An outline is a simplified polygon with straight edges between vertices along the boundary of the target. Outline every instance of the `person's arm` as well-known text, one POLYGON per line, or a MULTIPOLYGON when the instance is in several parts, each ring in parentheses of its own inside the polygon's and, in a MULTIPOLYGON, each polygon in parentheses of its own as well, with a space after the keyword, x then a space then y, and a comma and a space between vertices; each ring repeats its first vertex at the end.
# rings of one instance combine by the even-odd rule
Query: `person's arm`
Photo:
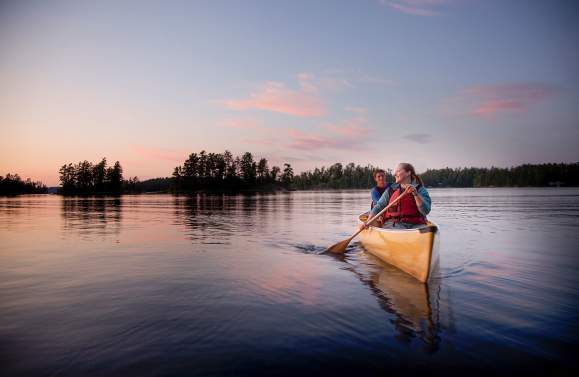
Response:
POLYGON ((412 195, 414 199, 419 212, 425 216, 430 212, 431 206, 431 200, 427 190, 423 185, 417 190, 415 186, 409 184, 405 190, 408 194, 412 195))
POLYGON ((370 213, 370 217, 374 216, 378 213, 384 208, 385 208, 389 201, 389 194, 388 190, 385 190, 376 203, 376 204, 372 209, 370 213))
POLYGON ((415 196, 415 200, 418 208, 420 212, 424 215, 428 215, 431 210, 431 199, 427 190, 424 186, 421 186, 417 192, 417 195, 415 196))
POLYGON ((370 224, 369 225, 368 220, 374 216, 378 213, 384 208, 385 208, 389 201, 389 194, 387 189, 381 196, 374 207, 373 207, 369 213, 367 222, 362 223, 359 225, 359 229, 367 228, 370 224))
POLYGON ((375 186, 371 191, 371 198, 374 205, 378 202, 381 196, 381 195, 375 186))

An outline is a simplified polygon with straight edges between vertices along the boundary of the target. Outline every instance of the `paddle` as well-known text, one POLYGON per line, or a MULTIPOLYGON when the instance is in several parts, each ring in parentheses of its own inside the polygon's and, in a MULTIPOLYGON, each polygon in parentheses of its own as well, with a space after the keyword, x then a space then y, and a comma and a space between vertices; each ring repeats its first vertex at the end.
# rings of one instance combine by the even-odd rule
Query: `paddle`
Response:
MULTIPOLYGON (((325 252, 340 253, 344 253, 347 247, 352 240, 354 238, 362 231, 366 228, 361 228, 357 232, 347 239, 339 242, 329 247, 325 252)), ((397 198, 391 203, 389 204, 377 214, 370 219, 371 220, 366 221, 366 224, 370 224, 391 207, 396 204, 397 204, 399 200, 403 197, 409 193, 405 191, 404 193, 397 198)))

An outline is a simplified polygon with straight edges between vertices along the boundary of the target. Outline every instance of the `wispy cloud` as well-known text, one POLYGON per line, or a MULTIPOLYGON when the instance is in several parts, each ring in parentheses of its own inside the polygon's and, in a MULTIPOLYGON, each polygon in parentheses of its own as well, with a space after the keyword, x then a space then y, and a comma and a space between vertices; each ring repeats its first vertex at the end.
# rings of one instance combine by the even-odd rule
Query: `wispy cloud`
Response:
POLYGON ((361 116, 356 118, 352 119, 336 124, 326 124, 321 126, 332 135, 336 135, 341 137, 352 138, 361 137, 363 138, 367 136, 370 130, 365 126, 366 122, 366 118, 361 116))
POLYGON ((227 128, 240 129, 256 129, 260 127, 259 122, 253 119, 233 118, 229 118, 222 121, 220 125, 227 128))
POLYGON ((300 117, 312 118, 321 117, 327 115, 327 105, 321 93, 340 91, 362 85, 394 85, 393 80, 376 76, 347 73, 337 70, 327 70, 319 75, 303 72, 296 75, 297 89, 291 88, 284 82, 268 81, 258 87, 254 92, 249 94, 247 98, 219 100, 215 102, 229 109, 241 111, 250 110, 263 110, 300 117))
POLYGON ((308 154, 306 153, 300 153, 298 156, 280 155, 272 153, 268 155, 273 159, 274 159, 286 162, 290 162, 305 163, 315 161, 325 161, 325 158, 317 153, 308 154))
POLYGON ((176 162, 182 162, 186 158, 187 154, 184 150, 176 150, 147 147, 140 145, 132 145, 130 148, 134 153, 143 158, 150 160, 162 160, 176 162))
POLYGON ((265 146, 272 146, 277 144, 277 141, 273 138, 250 138, 246 139, 241 140, 246 143, 251 144, 265 146))
POLYGON ((399 12, 411 15, 429 17, 442 15, 441 7, 449 3, 451 0, 381 0, 380 3, 389 7, 399 12))
POLYGON ((416 133, 412 134, 409 134, 404 136, 403 138, 410 141, 421 144, 426 144, 431 142, 432 140, 432 136, 431 134, 423 133, 416 133))
POLYGON ((390 86, 395 84, 394 80, 387 78, 369 74, 357 72, 350 72, 338 69, 333 68, 327 69, 322 72, 319 77, 314 77, 319 88, 333 90, 353 88, 362 85, 367 85, 390 86))
POLYGON ((515 100, 489 100, 480 104, 476 109, 472 111, 472 115, 484 118, 485 117, 494 117, 497 113, 501 112, 510 111, 516 111, 525 109, 527 107, 521 101, 515 100))
POLYGON ((540 102, 549 98, 559 92, 558 88, 554 86, 542 83, 507 83, 502 84, 475 86, 467 88, 456 97, 454 102, 458 102, 460 107, 467 108, 466 112, 470 115, 475 117, 491 119, 504 113, 513 112, 525 112, 540 102))
POLYGON ((345 107, 345 109, 346 111, 355 113, 360 115, 364 115, 367 114, 368 110, 366 107, 358 107, 352 106, 349 106, 345 107))
POLYGON ((284 83, 271 81, 266 82, 262 87, 244 99, 233 99, 220 101, 225 107, 235 110, 263 110, 291 115, 301 117, 319 117, 326 114, 326 106, 320 95, 317 87, 312 79, 311 75, 303 73, 297 76, 299 89, 290 89, 284 83))
POLYGON ((340 149, 359 150, 367 141, 371 130, 366 125, 366 118, 362 115, 339 123, 332 123, 321 125, 321 132, 312 133, 312 132, 307 133, 296 129, 292 129, 288 130, 288 136, 290 140, 288 147, 301 150, 334 149, 340 149))
POLYGON ((357 80, 358 82, 363 83, 373 84, 380 85, 391 85, 395 84, 395 80, 383 78, 381 77, 365 75, 361 75, 357 80))
POLYGON ((290 140, 288 147, 295 149, 306 150, 310 151, 312 150, 328 148, 337 148, 341 146, 341 141, 324 135, 318 135, 306 133, 297 129, 289 129, 287 133, 290 140))

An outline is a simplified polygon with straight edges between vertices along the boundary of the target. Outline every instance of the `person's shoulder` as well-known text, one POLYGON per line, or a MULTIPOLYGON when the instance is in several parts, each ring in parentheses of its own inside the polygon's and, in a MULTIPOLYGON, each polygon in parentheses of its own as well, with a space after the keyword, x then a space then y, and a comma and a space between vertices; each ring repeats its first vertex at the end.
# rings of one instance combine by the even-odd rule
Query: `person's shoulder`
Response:
POLYGON ((417 191, 421 192, 425 192, 428 193, 428 191, 425 185, 418 185, 417 187, 417 191))
POLYGON ((387 184, 381 189, 376 186, 375 188, 377 192, 382 193, 389 191, 391 187, 391 184, 387 184))

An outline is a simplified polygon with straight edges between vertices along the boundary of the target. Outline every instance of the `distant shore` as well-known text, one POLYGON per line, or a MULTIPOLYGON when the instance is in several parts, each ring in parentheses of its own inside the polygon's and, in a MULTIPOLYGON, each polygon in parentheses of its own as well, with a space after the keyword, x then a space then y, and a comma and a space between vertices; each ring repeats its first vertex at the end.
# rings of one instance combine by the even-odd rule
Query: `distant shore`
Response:
MULTIPOLYGON (((54 187, 48 187, 49 192, 44 193, 33 193, 6 195, 0 195, 0 197, 37 196, 51 195, 71 198, 76 197, 84 198, 95 197, 119 197, 133 195, 166 195, 168 194, 178 196, 205 195, 240 195, 263 194, 279 193, 298 192, 313 192, 318 191, 322 192, 335 191, 349 191, 368 190, 361 188, 325 188, 293 189, 280 188, 272 189, 248 189, 236 191, 228 190, 203 190, 186 192, 182 191, 178 192, 174 191, 155 191, 133 192, 117 194, 113 193, 70 194, 64 194, 56 192, 50 192, 54 187)), ((446 186, 430 187, 426 186, 429 190, 446 189, 544 189, 548 188, 557 189, 568 189, 579 188, 579 186, 496 186, 470 187, 446 186)))
MULTIPOLYGON (((7 174, 5 178, 0 177, 0 195, 12 195, 30 193, 56 193, 73 196, 111 195, 153 193, 195 194, 200 193, 223 194, 321 190, 371 189, 375 183, 373 177, 377 167, 370 165, 363 166, 352 163, 345 165, 339 163, 295 174, 290 164, 285 163, 283 169, 276 166, 269 168, 267 159, 261 158, 256 162, 251 153, 247 152, 241 156, 235 157, 227 150, 222 154, 207 153, 202 151, 198 154, 192 153, 182 166, 177 166, 171 177, 154 178, 140 181, 138 177, 124 179, 122 166, 118 161, 111 167, 107 166, 106 157, 97 163, 82 161, 76 164, 69 163, 60 168, 60 186, 48 188, 40 182, 33 182, 29 179, 23 180, 16 174, 7 174)), ((526 164, 507 168, 477 168, 473 167, 429 169, 419 174, 426 187, 433 188, 579 187, 579 163, 564 163, 526 164)), ((393 182, 394 178, 390 170, 386 170, 386 182, 393 182)))

